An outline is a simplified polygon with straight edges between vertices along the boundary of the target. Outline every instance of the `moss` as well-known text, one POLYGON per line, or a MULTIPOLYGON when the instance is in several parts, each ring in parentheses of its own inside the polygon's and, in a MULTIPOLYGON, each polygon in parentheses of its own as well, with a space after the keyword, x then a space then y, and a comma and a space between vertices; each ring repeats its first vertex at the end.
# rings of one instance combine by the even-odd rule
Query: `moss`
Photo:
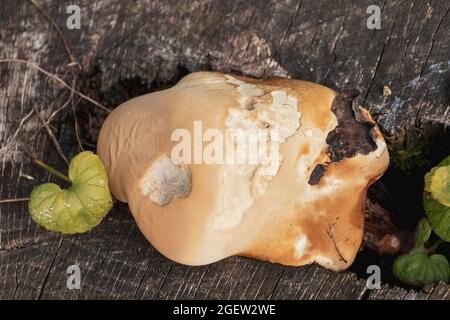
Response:
POLYGON ((390 164, 393 168, 398 169, 408 174, 412 174, 416 169, 431 165, 431 160, 429 157, 432 143, 431 143, 430 139, 420 135, 413 143, 408 143, 405 138, 391 137, 387 137, 386 139, 390 155, 390 164))

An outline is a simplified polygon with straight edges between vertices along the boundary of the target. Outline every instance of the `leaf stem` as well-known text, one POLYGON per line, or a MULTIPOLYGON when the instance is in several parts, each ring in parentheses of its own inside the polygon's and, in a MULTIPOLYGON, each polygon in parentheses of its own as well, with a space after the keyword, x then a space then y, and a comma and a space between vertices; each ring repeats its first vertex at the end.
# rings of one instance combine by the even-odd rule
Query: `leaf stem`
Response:
POLYGON ((443 240, 439 239, 432 245, 432 246, 427 249, 428 254, 434 254, 439 245, 443 244, 444 242, 443 240))
POLYGON ((33 159, 32 161, 39 166, 44 169, 56 176, 70 183, 71 183, 71 181, 68 176, 67 176, 49 165, 40 160, 36 159, 33 159))

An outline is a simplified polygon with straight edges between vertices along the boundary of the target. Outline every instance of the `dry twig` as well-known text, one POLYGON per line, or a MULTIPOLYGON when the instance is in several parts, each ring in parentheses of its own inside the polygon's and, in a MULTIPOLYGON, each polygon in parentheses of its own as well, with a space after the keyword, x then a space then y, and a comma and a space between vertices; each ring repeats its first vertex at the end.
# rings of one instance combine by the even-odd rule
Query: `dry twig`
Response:
POLYGON ((66 82, 56 75, 49 72, 41 67, 35 63, 27 60, 17 59, 0 59, 0 63, 20 63, 25 64, 37 70, 46 75, 63 86, 64 87, 85 100, 88 101, 99 108, 109 113, 111 112, 111 110, 103 105, 73 88, 69 85, 66 82))
POLYGON ((339 249, 336 243, 332 229, 335 223, 332 224, 330 224, 328 229, 326 230, 327 234, 332 241, 336 251, 339 257, 339 259, 345 263, 349 262, 344 258, 339 249))
POLYGON ((20 122, 18 127, 11 138, 4 147, 0 148, 0 151, 6 150, 8 146, 15 140, 19 133, 22 127, 26 121, 30 118, 34 111, 33 109, 23 118, 22 118, 20 122))
POLYGON ((28 201, 31 199, 29 198, 16 198, 14 199, 4 199, 0 200, 0 204, 7 203, 23 202, 28 201))
POLYGON ((52 143, 54 146, 58 154, 68 166, 69 162, 64 153, 60 145, 53 132, 48 124, 45 125, 46 121, 45 120, 42 116, 39 111, 36 107, 36 105, 33 105, 33 108, 39 119, 46 130, 52 143))
POLYGON ((61 40, 69 58, 70 64, 69 62, 68 66, 76 66, 80 68, 83 66, 76 60, 76 59, 72 52, 68 43, 61 30, 56 23, 46 11, 34 0, 30 0, 30 1, 38 10, 53 26, 56 30, 61 40))
MULTIPOLYGON (((82 65, 78 62, 73 53, 63 33, 56 23, 48 13, 34 0, 29 0, 39 11, 53 26, 56 30, 62 42, 67 54, 69 58, 69 64, 66 66, 71 67, 76 66, 80 69, 82 69, 82 65)), ((73 100, 74 91, 76 87, 77 81, 77 76, 76 72, 72 69, 73 80, 71 88, 72 88, 70 96, 68 100, 62 107, 58 109, 58 112, 68 106, 71 101, 72 105, 72 111, 74 118, 75 135, 80 149, 83 150, 79 132, 79 127, 73 100)), ((50 122, 53 117, 50 117, 47 122, 50 122)))

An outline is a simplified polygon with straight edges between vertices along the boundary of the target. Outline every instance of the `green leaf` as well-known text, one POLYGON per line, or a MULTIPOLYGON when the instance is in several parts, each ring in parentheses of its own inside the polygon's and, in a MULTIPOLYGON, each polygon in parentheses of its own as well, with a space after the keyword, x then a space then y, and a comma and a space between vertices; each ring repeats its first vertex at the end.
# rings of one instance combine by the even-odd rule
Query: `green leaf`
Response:
POLYGON ((429 189, 433 198, 442 204, 446 206, 450 206, 450 164, 449 166, 441 167, 437 168, 431 178, 429 185, 429 189))
POLYGON ((434 232, 443 240, 450 243, 450 207, 445 206, 428 195, 424 195, 424 207, 427 214, 427 218, 434 232))
POLYGON ((427 214, 429 222, 434 232, 443 240, 449 242, 450 240, 450 156, 448 156, 435 167, 430 170, 425 176, 425 190, 423 202, 425 210, 427 214))
POLYGON ((431 193, 430 186, 431 181, 431 177, 433 176, 437 169, 441 167, 445 167, 450 166, 450 156, 449 156, 445 158, 428 172, 425 176, 425 191, 431 193))
POLYGON ((431 227, 427 219, 421 219, 416 229, 415 234, 415 246, 418 247, 423 246, 428 240, 431 234, 431 227))
POLYGON ((393 266, 393 272, 402 282, 413 285, 424 285, 434 283, 441 281, 448 282, 450 275, 450 268, 447 259, 442 255, 435 254, 437 255, 428 256, 425 248, 417 248, 412 250, 409 254, 404 255, 396 259, 393 266))
POLYGON ((29 204, 29 209, 32 219, 40 225, 51 231, 56 231, 67 234, 80 233, 88 231, 100 223, 103 218, 112 207, 112 199, 108 187, 108 179, 103 165, 98 156, 88 150, 79 154, 73 158, 69 166, 68 176, 72 184, 67 190, 62 189, 57 185, 53 183, 47 183, 34 188, 31 194, 29 204))

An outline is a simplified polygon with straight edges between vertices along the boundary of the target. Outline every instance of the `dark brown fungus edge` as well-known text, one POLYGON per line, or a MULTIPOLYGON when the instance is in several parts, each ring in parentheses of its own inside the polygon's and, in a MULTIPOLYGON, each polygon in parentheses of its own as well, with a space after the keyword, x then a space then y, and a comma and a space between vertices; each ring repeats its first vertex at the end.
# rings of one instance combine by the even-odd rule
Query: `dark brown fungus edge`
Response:
MULTIPOLYGON (((360 154, 366 155, 376 150, 377 146, 371 134, 371 130, 375 127, 375 123, 370 121, 365 121, 364 117, 359 109, 354 107, 355 98, 359 96, 359 91, 355 89, 345 89, 334 98, 331 108, 337 119, 338 124, 333 130, 328 133, 326 140, 328 146, 327 153, 329 156, 331 163, 340 161, 346 158, 350 158, 360 154)), ((324 164, 318 164, 313 170, 309 179, 308 183, 312 185, 318 184, 325 172, 328 163, 324 164)))

